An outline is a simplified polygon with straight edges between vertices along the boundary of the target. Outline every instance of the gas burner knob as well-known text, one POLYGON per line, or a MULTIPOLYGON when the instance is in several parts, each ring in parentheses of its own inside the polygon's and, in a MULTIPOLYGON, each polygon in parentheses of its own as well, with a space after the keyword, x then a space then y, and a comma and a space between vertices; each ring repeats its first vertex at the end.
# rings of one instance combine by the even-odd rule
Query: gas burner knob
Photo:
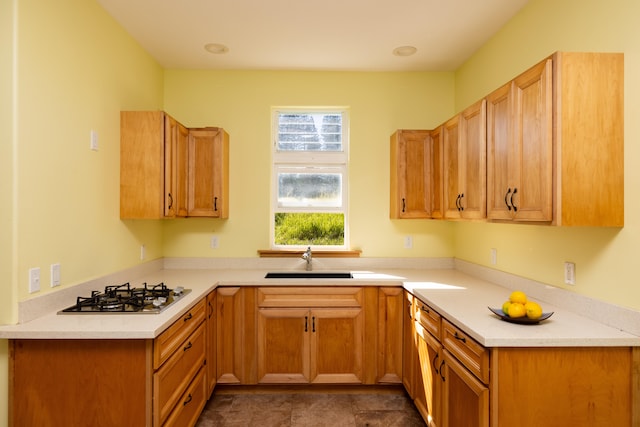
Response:
POLYGON ((159 307, 165 304, 167 300, 165 297, 155 297, 157 298, 153 299, 152 303, 154 307, 159 307))
POLYGON ((178 296, 182 294, 184 290, 185 289, 181 286, 179 286, 173 289, 173 291, 174 295, 178 296))

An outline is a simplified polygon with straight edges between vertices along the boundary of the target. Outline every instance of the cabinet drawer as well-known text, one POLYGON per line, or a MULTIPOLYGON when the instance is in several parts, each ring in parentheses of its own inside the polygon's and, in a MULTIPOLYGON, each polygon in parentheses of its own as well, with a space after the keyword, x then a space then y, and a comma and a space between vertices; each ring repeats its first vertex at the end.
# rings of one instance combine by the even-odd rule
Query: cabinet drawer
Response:
POLYGON ((485 348, 455 326, 445 319, 442 319, 442 329, 443 337, 442 341, 445 348, 452 354, 470 371, 485 384, 488 384, 489 378, 489 350, 485 348))
POLYGON ((258 289, 258 294, 257 299, 259 307, 361 307, 363 299, 363 289, 359 287, 263 287, 258 289))
POLYGON ((155 340, 154 347, 154 369, 158 369, 183 342, 205 319, 205 298, 199 302, 180 318, 176 321, 155 340))
POLYGON ((205 355, 205 325, 203 322, 197 330, 185 340, 154 375, 153 384, 154 408, 154 420, 160 421, 155 425, 160 425, 166 418, 198 370, 204 365, 205 355))
POLYGON ((163 426, 166 427, 173 426, 182 427, 195 425, 206 403, 206 392, 205 369, 202 367, 192 382, 174 408, 166 422, 163 426))
POLYGON ((415 312, 414 316, 416 321, 418 322, 437 339, 441 341, 441 317, 438 313, 425 303, 418 299, 415 299, 415 312))

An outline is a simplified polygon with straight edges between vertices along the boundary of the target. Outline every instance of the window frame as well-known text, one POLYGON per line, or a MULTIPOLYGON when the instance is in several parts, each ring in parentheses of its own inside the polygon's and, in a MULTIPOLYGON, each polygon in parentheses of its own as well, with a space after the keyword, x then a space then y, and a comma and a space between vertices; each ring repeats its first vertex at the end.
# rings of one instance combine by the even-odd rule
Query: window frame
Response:
POLYGON ((271 121, 272 125, 271 134, 271 164, 272 176, 270 190, 270 247, 275 250, 295 250, 306 249, 307 245, 279 245, 275 243, 275 214, 280 212, 289 213, 342 213, 344 220, 344 240, 343 245, 312 245, 313 248, 336 250, 347 250, 349 246, 348 207, 349 133, 349 108, 344 106, 328 107, 271 107, 271 121), (296 151, 278 150, 279 115, 283 113, 309 114, 326 113, 334 113, 342 115, 342 151, 296 151), (278 177, 281 172, 285 173, 299 171, 303 173, 316 171, 321 172, 335 173, 336 169, 341 176, 342 186, 341 207, 308 207, 304 206, 288 207, 279 206, 278 199, 278 177))

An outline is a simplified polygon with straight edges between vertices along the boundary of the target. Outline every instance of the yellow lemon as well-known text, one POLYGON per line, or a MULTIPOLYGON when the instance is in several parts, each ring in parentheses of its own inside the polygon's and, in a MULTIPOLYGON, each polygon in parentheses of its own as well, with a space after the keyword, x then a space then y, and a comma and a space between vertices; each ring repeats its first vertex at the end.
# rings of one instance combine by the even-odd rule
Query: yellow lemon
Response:
POLYGON ((506 315, 508 315, 508 310, 511 303, 510 301, 505 301, 502 306, 502 312, 506 315))
POLYGON ((511 302, 508 309, 508 313, 509 317, 516 318, 524 317, 526 315, 526 311, 524 306, 525 305, 517 302, 511 302))
POLYGON ((541 306, 537 303, 532 301, 530 301, 525 304, 525 308, 526 314, 529 319, 536 319, 540 318, 542 314, 542 310, 541 306))
POLYGON ((525 293, 521 291, 513 291, 510 295, 509 299, 511 303, 519 303, 524 305, 527 301, 527 297, 525 293))

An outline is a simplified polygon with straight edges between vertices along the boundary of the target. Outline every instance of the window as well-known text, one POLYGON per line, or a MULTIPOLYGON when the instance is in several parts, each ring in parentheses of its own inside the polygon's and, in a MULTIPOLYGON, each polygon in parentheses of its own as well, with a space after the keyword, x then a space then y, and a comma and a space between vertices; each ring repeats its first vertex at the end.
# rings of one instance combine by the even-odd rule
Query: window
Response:
POLYGON ((272 193, 272 247, 279 249, 313 246, 322 246, 337 249, 346 249, 348 240, 347 225, 348 127, 348 117, 346 108, 325 109, 309 108, 294 109, 276 108, 273 112, 273 170, 272 193))

